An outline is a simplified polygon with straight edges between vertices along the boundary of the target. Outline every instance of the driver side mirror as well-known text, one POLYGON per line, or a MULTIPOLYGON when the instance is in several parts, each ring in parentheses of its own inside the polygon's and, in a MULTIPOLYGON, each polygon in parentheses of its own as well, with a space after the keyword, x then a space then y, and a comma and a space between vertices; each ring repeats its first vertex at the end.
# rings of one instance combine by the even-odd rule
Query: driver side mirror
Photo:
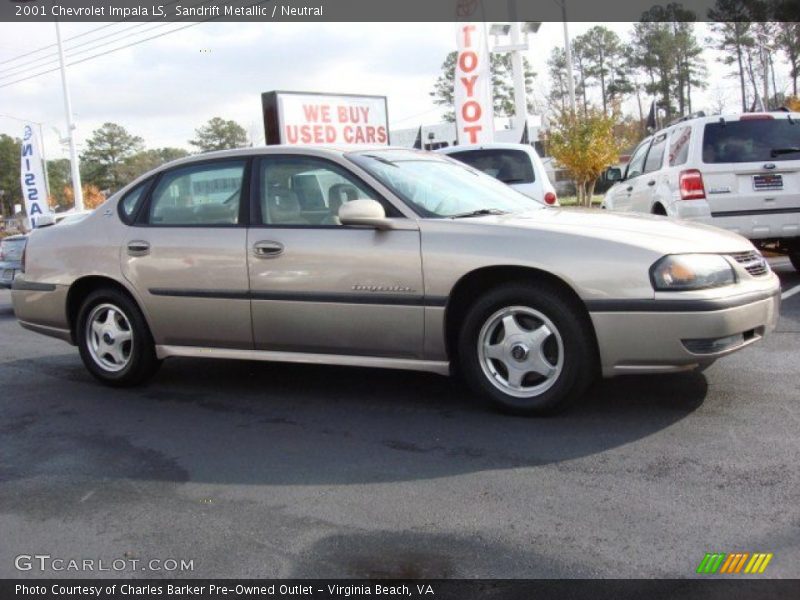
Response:
POLYGON ((385 230, 392 229, 393 222, 387 218, 383 206, 377 201, 370 199, 358 199, 343 203, 338 212, 339 219, 342 225, 360 226, 369 227, 380 230, 385 230))
POLYGON ((605 176, 606 180, 610 182, 616 182, 622 180, 622 170, 617 167, 609 167, 606 171, 605 176))
POLYGON ((35 228, 41 228, 51 226, 55 224, 55 216, 51 213, 46 213, 34 218, 35 228))

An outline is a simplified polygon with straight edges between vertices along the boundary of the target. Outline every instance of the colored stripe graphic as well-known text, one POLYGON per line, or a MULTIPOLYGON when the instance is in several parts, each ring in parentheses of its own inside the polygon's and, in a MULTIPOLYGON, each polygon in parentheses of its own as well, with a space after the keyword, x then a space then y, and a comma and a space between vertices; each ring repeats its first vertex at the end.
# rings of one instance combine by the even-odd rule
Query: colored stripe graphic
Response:
POLYGON ((758 574, 763 573, 773 557, 773 553, 740 553, 706 553, 696 570, 697 574, 738 574, 743 572, 745 574, 758 574))

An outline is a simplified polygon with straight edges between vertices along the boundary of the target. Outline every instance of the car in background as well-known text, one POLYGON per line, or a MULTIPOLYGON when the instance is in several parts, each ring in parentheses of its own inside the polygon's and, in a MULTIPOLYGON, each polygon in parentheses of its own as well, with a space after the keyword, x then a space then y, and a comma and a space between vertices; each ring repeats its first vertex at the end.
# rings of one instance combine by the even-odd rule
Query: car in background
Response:
POLYGON ((776 326, 780 301, 780 282, 749 241, 717 228, 647 217, 546 207, 491 177, 442 155, 399 148, 329 148, 272 145, 191 156, 162 166, 131 183, 78 223, 35 230, 29 238, 24 272, 14 280, 11 299, 21 326, 75 344, 89 373, 110 386, 132 386, 146 381, 167 357, 236 359, 404 369, 461 374, 475 391, 505 411, 543 415, 561 410, 583 393, 596 376, 674 372, 703 367, 762 338, 776 326), (318 218, 324 205, 329 215, 318 218))
POLYGON ((800 113, 769 112, 690 117, 675 123, 642 141, 634 151, 621 180, 606 193, 602 207, 611 211, 649 213, 711 224, 741 234, 759 247, 785 252, 796 269, 800 270, 800 113))
POLYGON ((543 164, 534 147, 524 144, 502 143, 451 146, 435 150, 435 152, 447 155, 497 179, 539 202, 549 205, 558 205, 556 190, 549 180, 543 164))
MULTIPOLYGON (((23 270, 23 258, 29 234, 20 234, 3 238, 0 242, 0 288, 10 289, 17 273, 23 270)), ((87 216, 91 211, 56 213, 43 217, 44 221, 40 221, 40 227, 46 227, 51 225, 78 222, 87 216)))
POLYGON ((22 268, 22 258, 27 240, 27 235, 21 234, 7 237, 0 240, 0 288, 10 289, 15 276, 22 268))

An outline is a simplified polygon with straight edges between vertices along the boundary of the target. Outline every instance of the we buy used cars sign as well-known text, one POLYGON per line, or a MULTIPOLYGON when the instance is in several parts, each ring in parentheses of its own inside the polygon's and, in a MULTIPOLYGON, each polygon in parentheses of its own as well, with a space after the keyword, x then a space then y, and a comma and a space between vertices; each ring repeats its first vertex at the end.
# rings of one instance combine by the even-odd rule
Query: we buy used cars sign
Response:
POLYGON ((267 144, 316 145, 389 145, 387 102, 385 96, 336 95, 277 91, 262 94, 266 140, 267 144))

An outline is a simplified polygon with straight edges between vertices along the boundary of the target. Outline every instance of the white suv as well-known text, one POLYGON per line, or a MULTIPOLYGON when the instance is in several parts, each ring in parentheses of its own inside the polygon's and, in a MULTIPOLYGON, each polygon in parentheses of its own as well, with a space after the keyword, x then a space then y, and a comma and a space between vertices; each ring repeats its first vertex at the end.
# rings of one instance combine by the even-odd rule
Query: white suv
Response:
POLYGON ((800 113, 770 112, 693 117, 677 122, 647 138, 636 147, 621 180, 606 192, 602 207, 608 210, 642 212, 708 223, 739 233, 761 247, 769 246, 789 254, 795 268, 800 270, 800 113))
POLYGON ((528 196, 547 205, 559 205, 556 192, 548 177, 541 160, 535 149, 530 144, 494 143, 451 146, 439 149, 434 152, 445 154, 489 175, 497 179, 528 196))

